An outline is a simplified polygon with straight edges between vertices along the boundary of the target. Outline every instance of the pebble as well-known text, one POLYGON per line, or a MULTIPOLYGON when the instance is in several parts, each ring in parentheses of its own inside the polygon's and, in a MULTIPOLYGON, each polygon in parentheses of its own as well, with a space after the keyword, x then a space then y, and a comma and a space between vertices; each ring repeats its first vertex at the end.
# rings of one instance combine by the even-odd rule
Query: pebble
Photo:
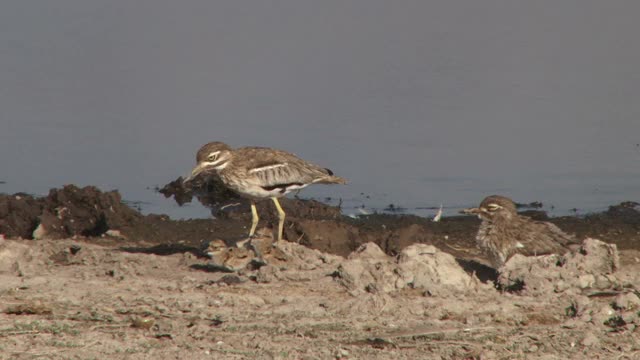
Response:
POLYGON ((118 230, 110 229, 105 232, 105 235, 116 238, 125 239, 127 238, 118 230))
POLYGON ((336 355, 336 359, 338 359, 345 358, 349 356, 349 351, 348 351, 344 349, 340 349, 337 353, 336 355))
POLYGON ((602 275, 598 275, 595 280, 595 287, 598 289, 608 289, 611 285, 611 283, 608 278, 602 275))
POLYGON ((133 327, 137 328, 146 329, 150 329, 155 323, 155 319, 151 318, 133 318, 132 323, 133 327))
POLYGON ((628 310, 632 310, 640 308, 640 298, 634 293, 627 293, 625 294, 620 294, 616 296, 615 302, 615 306, 620 309, 628 310))
POLYGON ((596 335, 590 332, 588 332, 585 336, 581 342, 582 345, 586 347, 590 347, 598 345, 600 341, 596 335))
POLYGON ((594 275, 590 274, 587 274, 580 276, 577 283, 578 286, 583 289, 587 288, 592 287, 596 280, 594 275))

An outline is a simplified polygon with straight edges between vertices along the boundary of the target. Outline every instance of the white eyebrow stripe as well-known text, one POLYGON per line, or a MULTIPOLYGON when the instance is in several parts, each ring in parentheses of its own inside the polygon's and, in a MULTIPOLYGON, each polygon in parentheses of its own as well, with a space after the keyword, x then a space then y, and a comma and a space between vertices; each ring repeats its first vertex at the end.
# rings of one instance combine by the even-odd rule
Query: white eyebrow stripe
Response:
POLYGON ((286 163, 279 163, 281 164, 277 164, 260 167, 249 170, 249 173, 253 173, 265 171, 277 168, 288 166, 288 164, 286 163))
POLYGON ((229 162, 230 161, 227 161, 225 162, 220 165, 215 166, 216 171, 222 170, 228 166, 229 162))

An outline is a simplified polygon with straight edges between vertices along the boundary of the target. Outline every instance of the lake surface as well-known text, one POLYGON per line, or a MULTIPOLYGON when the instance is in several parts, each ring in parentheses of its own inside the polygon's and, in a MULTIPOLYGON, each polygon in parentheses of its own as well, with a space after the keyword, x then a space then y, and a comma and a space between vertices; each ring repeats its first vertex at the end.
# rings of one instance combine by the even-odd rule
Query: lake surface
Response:
POLYGON ((449 215, 494 193, 511 196, 518 202, 541 201, 555 214, 598 211, 624 200, 640 200, 640 46, 639 2, 586 0, 521 2, 479 1, 259 1, 59 1, 53 2, 4 2, 0 4, 0 175, 0 192, 46 194, 49 188, 69 183, 119 190, 127 201, 140 202, 143 212, 167 213, 175 218, 210 216, 200 205, 179 207, 152 190, 190 171, 198 147, 211 140, 225 141, 233 146, 255 145, 282 148, 328 168, 350 180, 349 186, 314 186, 300 193, 307 197, 341 199, 346 213, 381 210, 393 204, 407 212, 432 217, 441 203, 449 215))

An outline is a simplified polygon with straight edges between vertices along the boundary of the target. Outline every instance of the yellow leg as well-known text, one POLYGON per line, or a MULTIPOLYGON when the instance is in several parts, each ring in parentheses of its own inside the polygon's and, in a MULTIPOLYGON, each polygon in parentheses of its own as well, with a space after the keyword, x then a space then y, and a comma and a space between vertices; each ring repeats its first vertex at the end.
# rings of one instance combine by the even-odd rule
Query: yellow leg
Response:
POLYGON ((283 230, 285 217, 286 215, 284 211, 281 207, 277 198, 275 197, 274 197, 270 199, 272 199, 275 205, 278 212, 279 218, 278 231, 278 235, 277 239, 278 241, 282 240, 283 230))
POLYGON ((257 227, 259 221, 259 217, 258 215, 256 206, 254 201, 251 201, 252 221, 252 225, 249 233, 249 237, 253 236, 257 227))

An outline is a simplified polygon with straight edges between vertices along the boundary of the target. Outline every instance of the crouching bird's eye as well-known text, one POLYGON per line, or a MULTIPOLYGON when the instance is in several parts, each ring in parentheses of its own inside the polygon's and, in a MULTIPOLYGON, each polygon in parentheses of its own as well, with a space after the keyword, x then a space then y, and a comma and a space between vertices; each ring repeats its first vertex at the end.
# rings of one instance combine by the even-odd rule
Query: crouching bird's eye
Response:
POLYGON ((491 211, 495 211, 501 208, 501 206, 496 204, 489 204, 487 207, 488 210, 491 211))

